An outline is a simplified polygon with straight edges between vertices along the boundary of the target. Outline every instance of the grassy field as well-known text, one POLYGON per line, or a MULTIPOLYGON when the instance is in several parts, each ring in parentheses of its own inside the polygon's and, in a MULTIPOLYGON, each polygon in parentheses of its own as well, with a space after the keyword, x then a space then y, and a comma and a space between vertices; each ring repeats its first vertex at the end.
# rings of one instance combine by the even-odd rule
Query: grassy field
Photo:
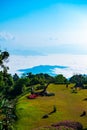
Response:
POLYGON ((78 92, 76 93, 72 93, 71 87, 72 85, 68 86, 70 87, 68 88, 67 89, 65 85, 58 85, 50 84, 48 87, 47 91, 55 93, 55 96, 47 97, 38 97, 35 99, 27 99, 27 95, 23 96, 19 99, 17 104, 16 107, 16 111, 18 118, 14 125, 14 130, 34 130, 32 129, 37 128, 43 126, 50 126, 52 124, 57 122, 66 120, 77 121, 81 122, 83 124, 84 128, 87 128, 87 115, 83 117, 80 117, 80 114, 85 110, 87 113, 87 101, 83 101, 84 98, 87 98, 87 90, 78 90, 78 92), (55 105, 57 109, 56 113, 54 113, 47 118, 46 119, 42 119, 43 115, 47 114, 53 110, 53 106, 55 105))

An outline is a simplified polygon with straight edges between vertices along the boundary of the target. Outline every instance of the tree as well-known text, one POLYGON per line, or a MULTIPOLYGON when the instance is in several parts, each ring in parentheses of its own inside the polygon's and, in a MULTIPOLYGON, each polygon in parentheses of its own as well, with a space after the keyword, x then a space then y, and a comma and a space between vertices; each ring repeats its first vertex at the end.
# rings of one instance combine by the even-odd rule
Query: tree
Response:
POLYGON ((13 76, 13 79, 15 83, 19 78, 19 76, 15 73, 13 76))
POLYGON ((83 84, 87 84, 87 75, 83 75, 83 84))
POLYGON ((53 83, 54 79, 53 77, 47 74, 40 73, 35 75, 31 73, 28 73, 27 76, 30 80, 30 85, 41 84, 42 85, 43 83, 43 86, 46 82, 46 84, 49 83, 53 83))
POLYGON ((14 85, 10 94, 12 94, 10 95, 14 98, 19 95, 23 93, 26 89, 26 88, 29 84, 30 81, 29 80, 27 77, 23 77, 19 78, 16 82, 15 80, 14 85))
POLYGON ((56 76, 55 75, 54 82, 56 84, 66 84, 67 83, 67 79, 61 74, 60 74, 56 76))
POLYGON ((10 69, 6 66, 5 62, 9 61, 8 60, 9 54, 7 51, 0 51, 0 88, 1 92, 4 97, 8 98, 9 93, 11 90, 12 85, 13 87, 14 82, 12 77, 11 74, 8 73, 8 69, 10 69))
POLYGON ((69 81, 72 83, 75 83, 75 87, 82 87, 83 89, 84 85, 83 87, 84 81, 84 76, 80 74, 75 74, 77 75, 73 75, 70 79, 69 81))
POLYGON ((9 56, 9 53, 7 51, 3 51, 3 53, 0 49, 0 67, 4 70, 5 68, 5 71, 9 68, 5 66, 4 63, 5 62, 6 62, 9 56))
POLYGON ((0 129, 7 130, 11 128, 12 127, 10 127, 12 123, 12 121, 15 116, 14 114, 14 117, 10 115, 13 115, 14 111, 15 102, 13 100, 11 103, 11 99, 9 102, 10 95, 10 92, 12 88, 14 83, 12 75, 8 73, 8 69, 10 69, 5 65, 5 61, 6 62, 8 61, 9 53, 6 51, 0 51, 0 106, 1 112, 0 114, 2 114, 1 117, 2 115, 1 124, 2 128, 0 129))

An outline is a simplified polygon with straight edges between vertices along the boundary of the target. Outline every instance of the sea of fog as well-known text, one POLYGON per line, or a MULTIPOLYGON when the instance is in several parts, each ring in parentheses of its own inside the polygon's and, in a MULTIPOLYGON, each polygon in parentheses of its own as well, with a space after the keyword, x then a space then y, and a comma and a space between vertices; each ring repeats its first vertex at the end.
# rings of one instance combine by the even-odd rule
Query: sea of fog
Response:
POLYGON ((8 65, 10 69, 9 70, 10 73, 12 74, 16 73, 19 74, 21 73, 17 70, 21 69, 32 68, 30 67, 41 65, 53 65, 66 66, 68 67, 64 69, 56 68, 52 70, 55 74, 62 74, 67 77, 67 78, 72 76, 74 74, 87 74, 87 55, 73 55, 69 54, 71 55, 67 54, 69 55, 63 54, 52 54, 52 55, 36 56, 23 56, 11 55, 9 58, 9 62, 7 63, 7 67, 8 65))

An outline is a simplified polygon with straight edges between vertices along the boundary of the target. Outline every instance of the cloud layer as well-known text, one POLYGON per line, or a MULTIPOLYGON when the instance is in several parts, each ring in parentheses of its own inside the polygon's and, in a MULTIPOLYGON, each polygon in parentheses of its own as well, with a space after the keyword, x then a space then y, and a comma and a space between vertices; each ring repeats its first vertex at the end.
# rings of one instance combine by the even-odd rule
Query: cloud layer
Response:
POLYGON ((57 54, 59 55, 55 55, 39 56, 11 56, 9 59, 9 63, 7 64, 10 68, 9 72, 12 74, 16 73, 20 73, 17 71, 20 69, 32 68, 30 67, 41 65, 53 65, 66 66, 69 68, 61 69, 56 68, 51 71, 54 71, 52 72, 56 74, 60 74, 60 73, 67 77, 71 77, 74 74, 87 74, 87 65, 86 58, 87 60, 87 55, 61 55, 57 54))

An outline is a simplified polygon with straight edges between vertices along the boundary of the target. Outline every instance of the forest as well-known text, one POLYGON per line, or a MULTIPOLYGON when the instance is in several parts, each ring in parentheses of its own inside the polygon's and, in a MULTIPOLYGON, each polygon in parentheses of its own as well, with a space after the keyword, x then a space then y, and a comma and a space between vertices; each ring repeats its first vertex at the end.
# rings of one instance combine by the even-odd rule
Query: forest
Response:
MULTIPOLYGON (((26 96, 29 99, 34 99, 38 97, 39 96, 55 96, 55 93, 52 91, 51 93, 47 92, 48 86, 53 84, 58 86, 65 85, 65 87, 67 90, 70 86, 72 84, 71 90, 72 88, 72 93, 76 93, 78 88, 83 90, 87 89, 87 75, 77 74, 74 75, 68 79, 61 74, 59 74, 55 76, 54 77, 47 74, 40 73, 38 74, 28 73, 21 76, 15 73, 16 74, 12 75, 9 72, 8 74, 9 66, 6 66, 6 62, 8 62, 9 54, 9 52, 5 51, 0 51, 0 129, 3 130, 13 130, 14 129, 14 125, 16 121, 18 118, 15 111, 16 111, 16 105, 20 97, 25 96, 23 95, 30 94, 26 96)), ((63 124, 60 126, 67 126, 67 128, 62 128, 60 129, 69 130, 67 129, 79 130, 83 129, 81 124, 76 122, 62 122, 59 124, 63 124), (71 127, 75 125, 75 127, 71 127), (78 127, 76 127, 77 126, 78 124, 78 127)), ((61 125, 57 124, 51 127, 47 128, 41 128, 41 130, 48 129, 46 130, 50 130, 59 129, 60 130, 59 126, 61 125), (56 128, 53 128, 54 127, 56 128)), ((56 112, 56 106, 54 105, 53 109, 49 114, 49 115, 55 112, 56 112)), ((46 114, 42 117, 44 118, 48 118, 48 114, 46 114)), ((86 111, 82 114, 86 115, 86 111)))

